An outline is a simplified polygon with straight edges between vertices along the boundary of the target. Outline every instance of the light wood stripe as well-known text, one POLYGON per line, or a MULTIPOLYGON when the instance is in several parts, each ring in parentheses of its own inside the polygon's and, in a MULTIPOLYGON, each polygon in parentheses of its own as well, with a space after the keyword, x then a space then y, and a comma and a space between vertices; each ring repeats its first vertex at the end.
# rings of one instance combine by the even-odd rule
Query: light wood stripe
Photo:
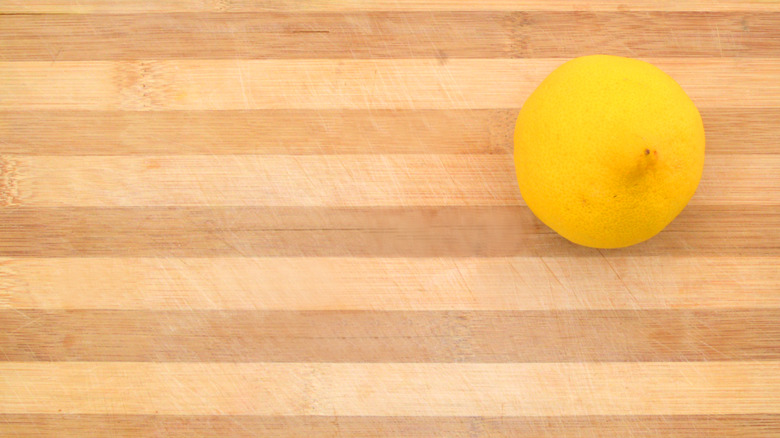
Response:
POLYGON ((780 414, 780 362, 772 361, 730 362, 511 364, 393 364, 265 363, 213 364, 200 363, 0 362, 0 404, 4 413, 68 414, 72 413, 99 414, 119 413, 126 414, 201 415, 450 416, 684 415, 780 414))
MULTIPOLYGON (((302 155, 371 154, 512 154, 512 135, 519 108, 488 110, 332 110, 162 111, 158 112, 106 111, 0 111, 0 153, 32 155, 166 155, 174 149, 177 155, 202 154, 279 154, 302 155)), ((707 139, 707 154, 780 154, 780 108, 750 109, 705 108, 702 113, 707 139)))
POLYGON ((671 362, 762 360, 780 360, 780 313, 780 309, 678 310, 531 311, 411 312, 359 311, 168 311, 88 310, 52 311, 15 309, 0 311, 0 360, 15 361, 224 362, 434 362, 520 363, 525 362, 671 362))
POLYGON ((505 310, 524 311, 541 310, 780 308, 780 272, 773 257, 646 256, 638 258, 619 256, 604 251, 605 258, 595 254, 590 257, 562 256, 493 258, 372 258, 338 257, 327 258, 247 257, 191 258, 36 258, 0 259, 0 308, 30 309, 223 310, 376 310, 380 311, 505 310))
POLYGON ((287 416, 232 416, 228 415, 192 416, 71 414, 67 415, 41 414, 0 414, 0 434, 42 438, 78 438, 155 436, 164 433, 166 437, 180 438, 196 436, 208 438, 272 436, 282 438, 298 438, 302 436, 336 436, 392 438, 468 437, 479 438, 509 436, 519 438, 537 438, 541 436, 554 436, 560 438, 578 438, 594 436, 612 436, 646 438, 699 438, 703 436, 711 438, 763 438, 780 434, 780 414, 750 415, 576 416, 532 417, 503 416, 499 417, 443 417, 287 416))
POLYGON ((495 10, 502 11, 528 10, 535 11, 777 11, 777 0, 689 0, 685 1, 657 0, 601 0, 585 2, 576 2, 569 0, 371 0, 345 0, 334 2, 283 0, 82 0, 5 0, 0 6, 0 12, 9 13, 134 13, 187 12, 256 12, 277 11, 328 11, 345 12, 378 10, 409 11, 495 10))
MULTIPOLYGON (((290 156, 268 155, 211 156, 112 157, 10 156, 5 159, 7 174, 6 190, 0 191, 0 204, 47 207, 66 206, 221 206, 231 205, 264 206, 361 206, 482 204, 487 205, 511 205, 520 203, 511 157, 491 155, 381 155, 290 156)), ((780 167, 780 157, 756 157, 741 160, 759 166, 780 167)), ((741 159, 730 156, 728 166, 732 166, 741 159)), ((719 171, 730 173, 729 167, 719 171)))
MULTIPOLYGON (((375 206, 449 206, 482 205, 508 206, 523 205, 511 155, 417 155, 343 155, 320 156, 260 155, 204 155, 137 157, 119 156, 0 156, 0 165, 5 170, 0 185, 0 205, 41 207, 230 206, 319 206, 344 207, 375 206)), ((714 155, 707 158, 702 180, 690 205, 772 205, 780 203, 780 179, 763 176, 780 174, 780 155, 747 154, 743 155, 714 155)))
POLYGON ((780 13, 556 12, 396 12, 346 13, 236 13, 97 15, 0 15, 0 59, 7 61, 70 61, 160 59, 360 58, 491 58, 573 57, 596 53, 636 57, 719 57, 728 56, 777 57, 780 53, 780 13), (566 32, 566 44, 561 44, 560 34, 566 32))
POLYGON ((753 207, 690 206, 659 235, 640 245, 612 251, 600 251, 571 244, 540 223, 526 207, 386 208, 139 208, 117 209, 92 208, 26 209, 0 208, 0 256, 13 257, 213 257, 217 256, 396 257, 444 257, 569 256, 589 257, 618 256, 777 256, 780 249, 780 228, 775 206, 753 207))
MULTIPOLYGON (((561 64, 563 59, 528 59, 370 60, 225 60, 0 62, 0 93, 4 98, 0 103, 0 110, 50 110, 54 109, 125 110, 329 109, 454 109, 509 108, 519 106, 547 75, 561 64)), ((780 107, 780 59, 754 58, 726 59, 702 58, 693 63, 686 59, 653 58, 649 60, 675 78, 700 108, 755 108, 780 107)))

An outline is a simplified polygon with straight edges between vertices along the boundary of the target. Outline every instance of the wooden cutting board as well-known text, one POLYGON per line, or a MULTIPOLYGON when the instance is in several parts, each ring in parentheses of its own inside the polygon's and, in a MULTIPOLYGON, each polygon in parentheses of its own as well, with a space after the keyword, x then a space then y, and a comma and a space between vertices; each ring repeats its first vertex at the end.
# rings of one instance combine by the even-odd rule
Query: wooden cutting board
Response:
POLYGON ((3 0, 0 4, 0 437, 174 436, 593 437, 780 437, 780 4, 776 1, 493 1, 3 0), (677 79, 700 108, 707 132, 706 168, 699 190, 685 211, 661 235, 629 249, 600 251, 572 245, 537 221, 518 195, 511 156, 514 120, 526 97, 550 71, 570 57, 602 52, 650 60, 677 79))

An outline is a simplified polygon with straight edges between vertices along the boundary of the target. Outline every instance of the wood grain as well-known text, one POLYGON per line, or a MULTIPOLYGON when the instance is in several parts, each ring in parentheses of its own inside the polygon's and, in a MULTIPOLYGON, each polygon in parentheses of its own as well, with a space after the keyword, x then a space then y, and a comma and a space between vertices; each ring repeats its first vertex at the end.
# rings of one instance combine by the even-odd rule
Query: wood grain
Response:
POLYGON ((450 12, 284 13, 79 15, 0 15, 0 58, 6 61, 64 61, 164 59, 411 58, 492 58, 575 57, 597 52, 636 57, 710 57, 727 56, 776 57, 780 50, 780 29, 776 26, 780 13, 750 13, 586 12, 450 12), (560 44, 564 34, 566 44, 560 44))
POLYGON ((736 362, 532 363, 493 364, 485 363, 370 363, 229 363, 101 362, 0 362, 0 404, 8 414, 28 413, 49 414, 109 414, 117 411, 128 414, 198 415, 455 416, 681 415, 703 415, 780 414, 780 361, 740 361, 736 362), (632 376, 631 386, 626 384, 625 376, 632 376), (113 391, 104 391, 107 384, 113 391))
POLYGON ((748 207, 689 206, 661 235, 637 246, 606 252, 574 245, 558 236, 536 219, 527 207, 420 207, 402 208, 292 208, 288 207, 230 208, 11 208, 0 211, 0 256, 25 257, 216 257, 276 256, 299 257, 447 257, 568 256, 584 257, 686 255, 777 256, 780 249, 780 229, 776 206, 748 207))
POLYGON ((780 414, 748 415, 676 415, 560 416, 538 417, 503 416, 486 417, 466 416, 413 416, 391 417, 351 416, 268 416, 234 415, 169 416, 163 415, 72 414, 66 415, 37 414, 0 414, 0 431, 7 434, 41 438, 56 437, 101 437, 107 435, 119 437, 165 435, 171 437, 189 437, 192 432, 203 437, 254 437, 258 436, 297 437, 309 434, 334 436, 418 438, 464 436, 483 438, 497 436, 529 438, 551 434, 563 438, 579 438, 585 436, 631 436, 643 438, 665 438, 671 434, 681 438, 694 438, 704 436, 716 438, 764 438, 780 432, 780 414))
POLYGON ((601 0, 586 2, 566 0, 487 0, 478 2, 459 0, 348 0, 336 2, 301 2, 293 0, 143 0, 8 0, 0 5, 0 12, 13 13, 68 13, 77 14, 100 13, 149 13, 172 12, 256 12, 277 11, 330 11, 343 12, 379 10, 423 11, 482 10, 499 10, 507 11, 522 10, 545 11, 732 11, 777 11, 777 0, 688 0, 684 1, 656 0, 601 0))
MULTIPOLYGON (((519 108, 511 109, 453 110, 262 110, 192 111, 8 111, 0 112, 0 154, 41 155, 166 155, 175 150, 177 155, 201 154, 206 155, 274 154, 297 155, 380 154, 512 154, 512 135, 519 108)), ((702 113, 707 139, 707 154, 780 154, 780 108, 752 109, 704 108, 702 113)))
POLYGON ((0 0, 0 437, 298 436, 417 437, 780 437, 780 17, 780 1, 356 0, 336 1, 202 0, 0 0), (573 245, 542 224, 524 204, 517 189, 512 160, 514 122, 525 99, 552 70, 571 57, 601 52, 650 60, 677 80, 700 109, 708 139, 704 178, 689 206, 657 237, 628 249, 599 250, 573 245))
POLYGON ((0 311, 0 325, 11 329, 0 335, 0 349, 6 361, 219 362, 389 362, 393 363, 454 362, 500 363, 593 362, 667 362, 780 360, 780 318, 780 309, 698 310, 508 311, 427 311, 405 312, 366 311, 248 311, 206 310, 202 311, 84 310, 53 311, 12 309, 0 311))
POLYGON ((590 257, 564 256, 520 257, 330 257, 326 258, 292 257, 129 258, 121 257, 0 258, 0 308, 68 310, 88 309, 145 310, 352 310, 381 311, 512 310, 516 311, 641 309, 780 309, 780 276, 775 257, 715 256, 686 256, 637 254, 630 256, 593 251, 590 257))
MULTIPOLYGON (((75 61, 0 61, 0 95, 6 96, 0 103, 0 110, 224 110, 247 109, 456 109, 509 108, 522 103, 546 76, 562 63, 561 59, 534 58, 530 59, 383 59, 209 60, 75 61)), ((774 58, 702 58, 693 63, 684 58, 651 58, 647 59, 668 73, 681 84, 697 105, 703 108, 780 108, 780 57, 774 58)))

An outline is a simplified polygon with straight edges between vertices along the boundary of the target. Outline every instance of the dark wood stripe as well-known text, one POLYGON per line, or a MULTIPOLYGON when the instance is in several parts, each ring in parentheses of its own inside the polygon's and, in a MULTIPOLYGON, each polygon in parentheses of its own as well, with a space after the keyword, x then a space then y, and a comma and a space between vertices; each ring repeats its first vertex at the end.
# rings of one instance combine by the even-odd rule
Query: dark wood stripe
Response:
POLYGON ((683 11, 772 11, 776 6, 769 0, 693 0, 682 2, 658 2, 654 0, 629 0, 622 2, 611 0, 596 0, 589 2, 573 2, 569 0, 493 0, 486 2, 475 0, 441 0, 433 2, 429 0, 366 0, 358 2, 301 2, 297 0, 232 0, 210 1, 152 0, 83 0, 76 2, 72 0, 14 0, 0 3, 0 13, 71 13, 76 14, 193 12, 266 12, 270 10, 294 12, 319 11, 345 12, 368 11, 446 11, 455 10, 470 11, 491 10, 504 11, 523 10, 546 11, 652 11, 662 10, 683 11))
POLYGON ((780 360, 780 309, 670 310, 474 311, 240 311, 218 310, 173 311, 117 310, 13 310, 0 310, 0 360, 13 361, 242 362, 599 362, 642 362, 780 360))
POLYGON ((181 256, 198 257, 227 256, 381 256, 385 257, 464 256, 564 255, 589 257, 671 255, 718 255, 773 256, 780 254, 780 217, 776 214, 777 206, 717 206, 695 205, 689 207, 661 233, 645 243, 618 250, 600 251, 571 244, 538 221, 526 206, 494 207, 327 208, 321 207, 131 208, 0 208, 0 256, 33 257, 107 256, 112 257, 145 256, 181 256))
POLYGON ((424 153, 446 154, 473 153, 506 153, 511 151, 514 124, 519 110, 279 110, 222 111, 162 111, 158 112, 92 111, 41 111, 0 112, 0 152, 33 155, 96 155, 203 154, 361 154, 424 153))
MULTIPOLYGON (((134 112, 118 111, 0 111, 0 153, 35 155, 126 155, 205 154, 401 154, 410 153, 465 154, 511 153, 513 149, 513 131, 519 108, 479 110, 313 110, 189 111, 134 112)), ((780 108, 762 109, 702 109, 707 141, 707 154, 780 153, 780 108)))
POLYGON ((635 57, 708 57, 731 56, 777 57, 780 52, 780 13, 772 12, 554 12, 550 11, 490 12, 463 12, 255 13, 188 13, 107 15, 93 14, 22 14, 0 15, 0 58, 7 61, 24 60, 49 61, 78 60, 193 59, 318 58, 437 58, 444 62, 449 58, 572 57, 595 53, 605 53, 635 57))
POLYGON ((765 154, 773 154, 780 153, 780 109, 774 108, 770 109, 700 109, 704 125, 706 137, 706 154, 735 153, 748 154, 752 153, 765 154))
POLYGON ((279 438, 309 436, 390 437, 402 438, 461 437, 480 438, 509 436, 519 438, 547 436, 562 438, 576 438, 601 436, 647 438, 766 438, 780 435, 780 415, 766 414, 747 415, 603 416, 508 417, 375 417, 353 416, 294 416, 280 417, 223 415, 215 416, 86 415, 72 414, 55 415, 34 414, 0 414, 0 433, 4 436, 37 438, 98 437, 190 437, 195 436, 207 438, 274 436, 279 438))

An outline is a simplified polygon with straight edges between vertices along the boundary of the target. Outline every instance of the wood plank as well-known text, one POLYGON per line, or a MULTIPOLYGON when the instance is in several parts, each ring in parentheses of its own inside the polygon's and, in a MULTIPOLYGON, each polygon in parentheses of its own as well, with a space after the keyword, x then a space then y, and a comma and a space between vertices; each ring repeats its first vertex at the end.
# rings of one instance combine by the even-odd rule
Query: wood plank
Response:
MULTIPOLYGON (((0 154, 71 155, 259 154, 318 155, 353 154, 470 154, 511 153, 513 129, 519 109, 506 110, 299 110, 175 111, 144 112, 120 111, 22 111, 0 112, 0 154)), ((780 109, 746 110, 741 114, 726 117, 734 124, 753 122, 754 129, 749 132, 740 131, 741 142, 730 143, 723 148, 736 148, 748 153, 760 151, 773 152, 775 128, 780 133, 775 116, 780 117, 780 109), (740 143, 752 146, 740 148, 740 143)))
MULTIPOLYGON (((250 205, 279 206, 335 206, 446 205, 458 204, 507 205, 520 203, 512 159, 506 156, 402 155, 363 155, 295 156, 265 155, 213 156, 108 157, 94 156, 85 157, 15 156, 5 158, 6 178, 4 190, 0 190, 0 205, 41 206, 200 206, 250 205)), ((780 156, 761 161, 771 168, 780 165, 780 156)), ((743 161, 743 168, 751 163, 762 167, 759 156, 743 161)), ((741 159, 729 157, 728 165, 733 167, 741 159)), ((763 202, 764 195, 760 193, 752 202, 763 202)), ((743 182, 742 186, 755 187, 756 183, 743 182)), ((718 173, 730 173, 727 168, 718 173)))
POLYGON ((706 154, 731 153, 780 153, 780 124, 768 120, 780 120, 780 109, 753 110, 745 109, 727 109, 703 110, 701 114, 705 128, 706 140, 706 154))
POLYGON ((629 256, 777 256, 780 249, 780 229, 776 206, 695 206, 690 206, 662 233, 640 245, 617 250, 601 251, 572 244, 545 227, 525 206, 508 207, 308 208, 277 207, 189 208, 72 208, 35 209, 13 208, 0 209, 0 257, 213 257, 217 256, 324 257, 442 257, 571 256, 580 257, 629 256))
MULTIPOLYGON (((451 12, 367 13, 351 14, 335 13, 290 14, 267 12, 263 13, 232 13, 99 15, 22 15, 0 16, 0 58, 9 61, 49 61, 53 59, 65 61, 164 59, 383 58, 502 58, 516 54, 512 26, 523 27, 520 20, 505 12, 451 12)), ((743 41, 731 33, 732 26, 723 31, 743 41)))
POLYGON ((304 2, 293 0, 83 0, 6 0, 0 6, 0 13, 69 13, 78 14, 101 13, 150 13, 173 12, 255 12, 276 11, 333 11, 342 12, 365 11, 418 11, 487 10, 510 11, 524 10, 533 11, 776 11, 777 5, 775 0, 692 0, 684 1, 662 0, 601 0, 585 2, 574 2, 570 0, 409 0, 345 0, 337 2, 304 2))
MULTIPOLYGON (((513 150, 512 136, 519 108, 511 109, 453 110, 270 110, 134 112, 130 111, 0 111, 0 154, 47 155, 102 155, 277 154, 300 155, 361 154, 511 154, 513 150)), ((780 108, 751 109, 705 108, 701 111, 707 137, 707 154, 780 154, 780 108)))
POLYGON ((280 257, 156 258, 103 257, 99 258, 34 258, 0 259, 0 308, 12 309, 241 310, 370 310, 384 311, 509 310, 515 311, 643 309, 693 309, 780 308, 780 271, 774 257, 745 257, 744 250, 737 256, 653 256, 639 255, 626 257, 606 252, 588 257, 564 256, 480 258, 422 257, 367 258, 355 257, 300 258, 280 257))
POLYGON ((60 311, 29 309, 0 310, 0 360, 22 362, 36 361, 189 362, 324 362, 458 363, 637 362, 667 362, 780 360, 780 309, 664 310, 542 311, 433 311, 398 312, 376 311, 214 311, 78 310, 60 311))
POLYGON ((353 13, 219 13, 179 14, 0 15, 0 58, 6 61, 66 61, 170 59, 433 58, 522 58, 549 57, 568 58, 598 53, 635 57, 778 57, 780 51, 780 13, 710 12, 546 12, 375 12, 353 13), (561 34, 566 34, 566 44, 561 44, 561 34))
POLYGON ((698 438, 705 436, 712 438, 766 438, 780 433, 780 415, 773 414, 753 415, 678 415, 648 416, 642 415, 525 417, 510 416, 490 417, 460 416, 371 417, 361 416, 234 416, 228 415, 186 416, 98 414, 0 414, 0 434, 41 438, 64 438, 130 437, 163 435, 174 438, 197 436, 207 438, 272 436, 282 438, 297 438, 303 436, 339 436, 383 438, 420 438, 466 436, 476 438, 507 436, 519 438, 534 438, 547 435, 562 438, 578 438, 593 436, 629 436, 639 438, 698 438))
MULTIPOLYGON (((6 97, 0 101, 0 110, 156 110, 303 109, 454 109, 511 108, 519 106, 547 75, 562 63, 562 59, 480 59, 308 60, 209 60, 41 62, 36 61, 0 62, 0 94, 6 97)), ((775 78, 780 76, 780 58, 742 58, 734 59, 702 58, 693 63, 686 59, 666 58, 647 59, 675 78, 700 108, 753 108, 780 107, 780 86, 775 78)))
POLYGON ((780 362, 772 361, 731 362, 503 364, 227 363, 0 362, 0 406, 5 414, 113 414, 212 415, 441 416, 696 415, 780 414, 780 362))
MULTIPOLYGON (((266 155, 110 156, 0 156, 4 177, 0 186, 0 205, 38 207, 231 206, 312 206, 351 207, 378 206, 514 206, 523 204, 517 185, 513 159, 506 155, 372 155, 361 154, 312 156, 266 155)), ((780 155, 749 154, 745 155, 712 155, 707 158, 703 178, 690 205, 774 205, 780 203, 780 179, 767 179, 765 175, 780 174, 780 155)))

